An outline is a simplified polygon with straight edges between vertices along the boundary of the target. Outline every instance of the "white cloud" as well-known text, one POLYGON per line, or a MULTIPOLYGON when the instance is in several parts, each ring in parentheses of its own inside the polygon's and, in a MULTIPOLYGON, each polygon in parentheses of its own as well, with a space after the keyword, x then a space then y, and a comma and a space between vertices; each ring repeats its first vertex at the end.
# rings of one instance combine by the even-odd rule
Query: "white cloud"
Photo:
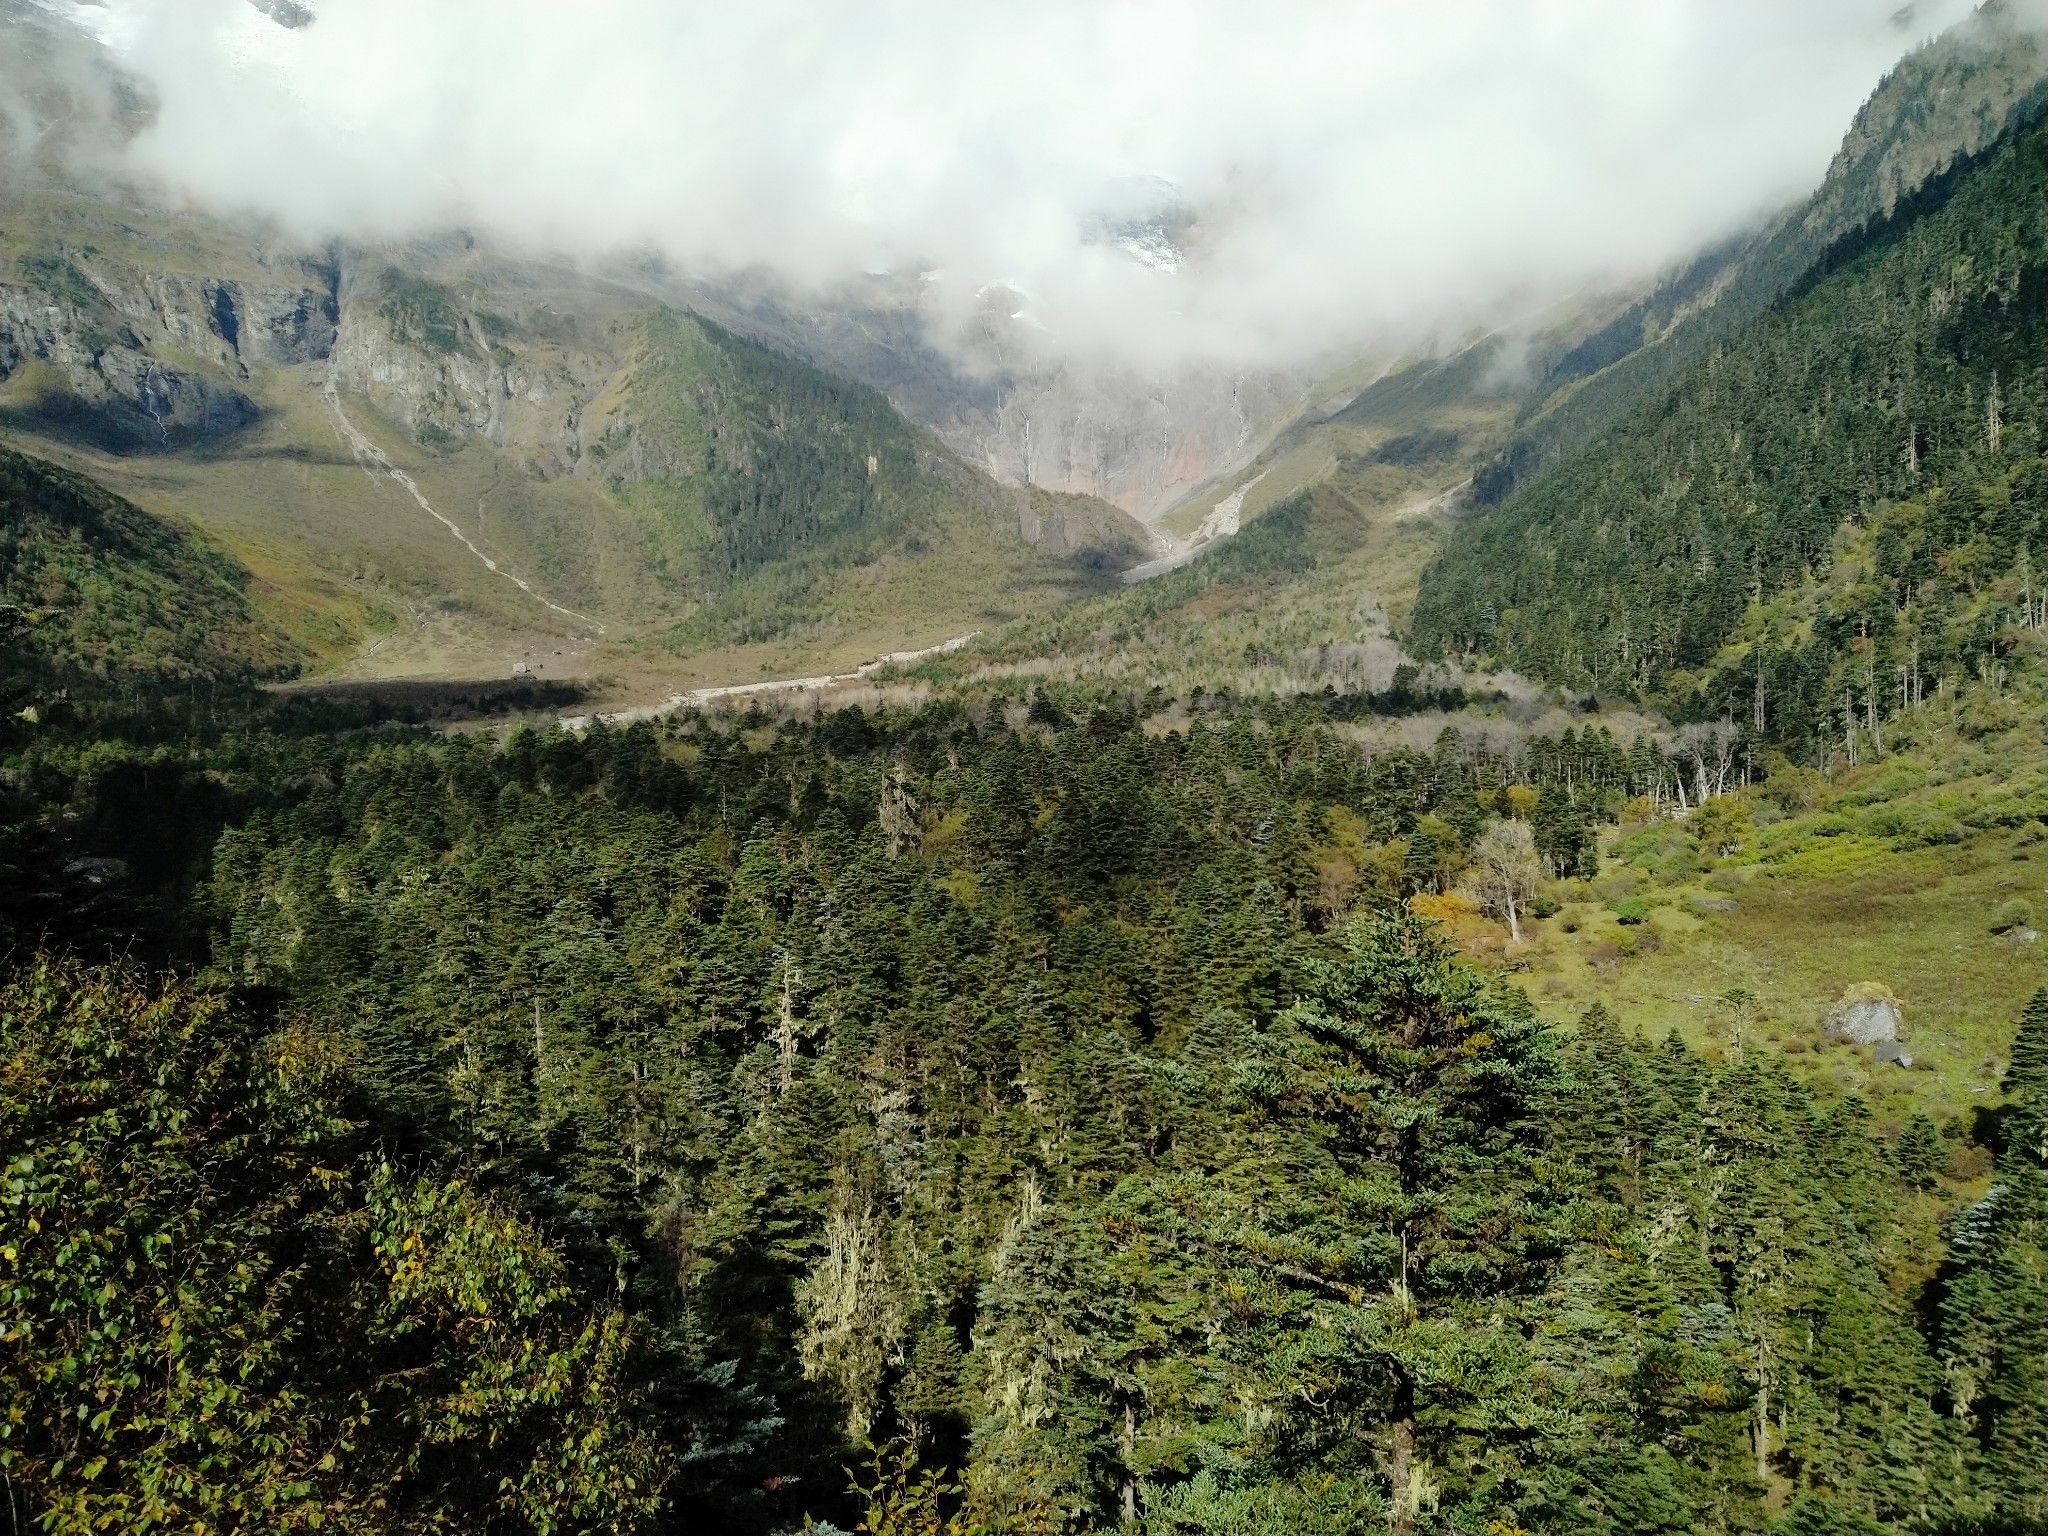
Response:
POLYGON ((1813 186, 1857 105, 1905 47, 1964 13, 1960 0, 1920 7, 1907 32, 1892 20, 1899 0, 1369 0, 972 3, 607 0, 317 0, 315 25, 287 31, 241 0, 112 0, 102 33, 159 92, 159 118, 131 150, 135 165, 199 202, 271 214, 306 235, 391 235, 459 223, 586 255, 650 245, 697 269, 766 264, 806 283, 882 269, 943 272, 930 287, 962 304, 998 280, 1026 295, 1032 316, 1067 348, 1137 360, 1294 361, 1394 331, 1450 326, 1604 277, 1647 272, 1813 186), (1171 276, 1090 235, 1120 180, 1164 176, 1200 213, 1187 261, 1171 276))

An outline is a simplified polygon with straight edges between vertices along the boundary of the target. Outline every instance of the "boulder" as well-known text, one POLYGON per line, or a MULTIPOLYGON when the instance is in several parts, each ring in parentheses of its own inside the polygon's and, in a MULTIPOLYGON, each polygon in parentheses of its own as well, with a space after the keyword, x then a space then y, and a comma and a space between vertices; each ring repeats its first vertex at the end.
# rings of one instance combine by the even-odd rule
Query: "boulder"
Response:
POLYGON ((1887 987, 1876 983, 1858 983, 1848 988, 1828 1012, 1824 1021, 1824 1032, 1828 1040, 1866 1045, 1898 1041, 1903 1021, 1900 1003, 1887 987))

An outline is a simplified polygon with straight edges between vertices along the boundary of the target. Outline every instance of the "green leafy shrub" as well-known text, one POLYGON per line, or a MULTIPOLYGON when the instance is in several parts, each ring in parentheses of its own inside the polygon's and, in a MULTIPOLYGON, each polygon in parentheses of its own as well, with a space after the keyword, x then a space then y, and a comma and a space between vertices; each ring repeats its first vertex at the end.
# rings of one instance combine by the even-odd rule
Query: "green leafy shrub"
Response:
POLYGON ((2000 905, 1994 913, 1990 925, 1990 931, 1995 934, 2002 934, 2013 930, 2032 926, 2034 914, 2031 905, 2022 898, 2013 898, 2000 905))
POLYGON ((1695 811, 1689 823, 1689 829, 1700 851, 1709 858, 1728 857, 1741 852, 1755 837, 1755 829, 1749 803, 1740 797, 1729 795, 1712 798, 1695 811))

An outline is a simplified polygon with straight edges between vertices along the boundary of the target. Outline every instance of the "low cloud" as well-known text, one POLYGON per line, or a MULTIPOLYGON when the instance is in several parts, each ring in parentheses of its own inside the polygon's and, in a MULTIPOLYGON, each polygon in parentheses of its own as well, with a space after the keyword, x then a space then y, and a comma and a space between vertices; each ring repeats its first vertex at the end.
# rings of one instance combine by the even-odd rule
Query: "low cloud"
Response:
POLYGON ((1900 12, 1897 0, 1535 0, 1084 3, 675 4, 673 0, 306 0, 313 24, 287 27, 246 0, 114 0, 96 7, 50 4, 78 15, 155 92, 155 119, 127 148, 127 169, 201 205, 274 217, 303 237, 390 237, 457 224, 584 258, 650 247, 693 271, 769 267, 798 283, 824 285, 860 272, 924 272, 934 314, 959 317, 1001 287, 1061 350, 1150 366, 1192 360, 1295 365, 1395 335, 1457 330, 1604 280, 1638 277, 1796 197, 1816 183, 1855 108, 1904 49, 1966 13, 1960 0, 1900 12), (1143 228, 1156 203, 1162 241, 1143 228))

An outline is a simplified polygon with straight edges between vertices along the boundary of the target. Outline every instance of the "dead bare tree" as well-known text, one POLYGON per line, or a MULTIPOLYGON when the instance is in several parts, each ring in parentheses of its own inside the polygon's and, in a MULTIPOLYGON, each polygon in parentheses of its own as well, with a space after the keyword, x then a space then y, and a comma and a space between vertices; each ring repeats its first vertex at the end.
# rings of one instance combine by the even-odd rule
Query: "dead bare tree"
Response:
POLYGON ((1697 804, 1726 792, 1730 774, 1736 761, 1740 732, 1731 719, 1719 721, 1694 723, 1681 727, 1673 740, 1671 754, 1680 764, 1681 805, 1686 771, 1691 771, 1697 804))

